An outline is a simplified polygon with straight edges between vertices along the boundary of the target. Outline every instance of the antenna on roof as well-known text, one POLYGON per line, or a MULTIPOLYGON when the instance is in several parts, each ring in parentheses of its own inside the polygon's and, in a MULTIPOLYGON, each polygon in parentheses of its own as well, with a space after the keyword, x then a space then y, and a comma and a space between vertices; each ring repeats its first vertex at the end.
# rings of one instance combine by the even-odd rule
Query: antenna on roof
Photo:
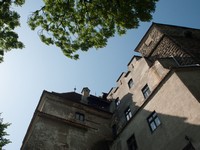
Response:
POLYGON ((76 92, 76 85, 74 88, 74 92, 76 92))

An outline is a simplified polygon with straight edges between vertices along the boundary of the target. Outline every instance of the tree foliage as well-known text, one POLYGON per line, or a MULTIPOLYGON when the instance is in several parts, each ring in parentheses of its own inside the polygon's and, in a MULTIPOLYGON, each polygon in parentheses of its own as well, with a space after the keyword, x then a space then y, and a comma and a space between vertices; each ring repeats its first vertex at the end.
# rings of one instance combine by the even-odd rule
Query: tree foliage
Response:
MULTIPOLYGON (((38 27, 40 31, 38 31, 41 41, 48 45, 55 45, 61 49, 66 56, 74 59, 78 59, 77 50, 87 51, 91 48, 95 48, 97 49, 106 46, 108 39, 113 36, 117 33, 121 35, 125 34, 128 29, 138 28, 140 21, 150 21, 152 18, 152 14, 155 10, 155 5, 158 0, 43 0, 44 6, 40 9, 33 12, 28 19, 28 23, 30 27, 34 30, 38 27)), ((17 12, 12 10, 12 5, 21 6, 24 4, 25 0, 0 0, 0 63, 3 59, 4 52, 16 48, 22 48, 24 47, 23 43, 18 40, 18 34, 14 32, 14 29, 20 25, 19 20, 20 16, 17 12)))
POLYGON ((3 123, 3 118, 0 118, 0 149, 3 149, 1 148, 7 144, 11 143, 12 142, 8 139, 4 137, 8 135, 5 130, 6 128, 7 130, 7 127, 11 124, 7 123, 3 123))
POLYGON ((40 37, 41 41, 48 45, 55 45, 61 49, 66 56, 74 59, 78 59, 77 51, 79 50, 86 51, 90 48, 95 48, 97 49, 106 46, 108 38, 112 37, 117 33, 120 35, 125 34, 128 29, 138 28, 140 21, 150 21, 152 17, 151 13, 155 11, 155 3, 159 0, 44 0, 44 6, 40 9, 33 12, 29 18, 28 23, 30 27, 34 30, 38 27, 40 28, 38 32, 40 37))
POLYGON ((16 1, 8 0, 0 0, 0 62, 3 61, 3 56, 5 51, 8 51, 15 48, 22 48, 24 47, 23 43, 18 40, 18 34, 13 30, 17 27, 20 26, 19 20, 20 16, 17 12, 13 11, 11 7, 14 5, 19 6, 21 6, 24 2, 24 0, 14 0, 16 1))

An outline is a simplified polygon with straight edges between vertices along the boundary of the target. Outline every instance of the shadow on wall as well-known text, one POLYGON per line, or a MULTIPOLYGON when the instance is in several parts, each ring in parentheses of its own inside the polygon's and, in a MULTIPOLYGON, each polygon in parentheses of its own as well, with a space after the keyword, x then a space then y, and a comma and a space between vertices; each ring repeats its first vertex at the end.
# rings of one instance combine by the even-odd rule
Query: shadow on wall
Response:
POLYGON ((109 141, 103 140, 101 141, 99 141, 92 146, 91 150, 109 150, 109 141))
MULTIPOLYGON (((148 105, 152 102, 150 101, 143 105, 139 108, 134 101, 134 96, 130 93, 129 93, 123 97, 120 104, 116 109, 113 116, 112 120, 113 134, 114 139, 111 145, 111 150, 129 150, 129 146, 128 141, 134 134, 135 140, 135 148, 139 148, 141 150, 178 150, 182 149, 185 150, 189 150, 200 149, 200 105, 198 102, 199 110, 195 114, 190 110, 182 110, 185 108, 179 105, 175 108, 168 108, 168 105, 162 110, 155 106, 151 106, 151 109, 148 105), (127 113, 128 108, 130 108, 131 112, 127 113), (171 109, 174 109, 174 111, 170 112, 171 109), (128 114, 130 118, 126 118, 128 114)), ((165 105, 165 102, 162 103, 165 105)), ((133 146, 134 144, 130 145, 133 146)))
POLYGON ((200 84, 200 67, 198 66, 195 67, 195 65, 193 68, 185 70, 181 70, 178 72, 177 73, 178 76, 188 89, 199 102, 200 102, 200 86, 199 88, 200 84), (194 70, 195 68, 195 72, 194 70))

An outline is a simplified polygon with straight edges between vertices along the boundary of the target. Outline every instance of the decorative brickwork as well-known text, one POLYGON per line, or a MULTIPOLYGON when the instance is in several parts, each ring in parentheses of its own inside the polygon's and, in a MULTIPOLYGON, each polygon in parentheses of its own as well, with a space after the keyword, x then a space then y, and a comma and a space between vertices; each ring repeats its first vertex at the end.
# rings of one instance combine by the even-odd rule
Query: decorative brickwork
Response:
POLYGON ((136 51, 141 53, 143 57, 147 57, 154 61, 158 58, 164 58, 173 57, 177 63, 177 64, 182 65, 189 65, 200 64, 200 30, 184 27, 179 27, 170 25, 156 24, 154 23, 150 28, 139 44, 135 50, 136 51))
POLYGON ((174 57, 174 58, 180 66, 181 65, 187 65, 196 64, 196 63, 192 57, 188 54, 182 50, 172 41, 169 38, 165 37, 164 37, 160 43, 156 48, 152 54, 151 53, 152 60, 156 60, 157 58, 161 58, 174 57))
POLYGON ((159 31, 166 35, 172 36, 183 37, 187 37, 188 35, 193 37, 194 38, 200 39, 200 30, 191 28, 177 26, 169 25, 158 24, 154 24, 159 31))
POLYGON ((163 35, 161 32, 160 32, 155 28, 153 28, 147 36, 142 40, 144 40, 141 44, 140 42, 141 47, 140 45, 136 51, 140 52, 143 55, 141 56, 148 57, 149 55, 159 42, 163 35))

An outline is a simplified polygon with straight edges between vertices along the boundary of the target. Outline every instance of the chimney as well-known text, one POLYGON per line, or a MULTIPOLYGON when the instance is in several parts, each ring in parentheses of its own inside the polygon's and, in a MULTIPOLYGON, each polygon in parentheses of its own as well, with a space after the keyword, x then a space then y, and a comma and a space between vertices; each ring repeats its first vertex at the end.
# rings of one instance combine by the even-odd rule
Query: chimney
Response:
POLYGON ((90 91, 88 87, 84 87, 82 90, 81 94, 82 93, 81 103, 82 102, 87 104, 88 102, 88 98, 90 95, 90 91))

